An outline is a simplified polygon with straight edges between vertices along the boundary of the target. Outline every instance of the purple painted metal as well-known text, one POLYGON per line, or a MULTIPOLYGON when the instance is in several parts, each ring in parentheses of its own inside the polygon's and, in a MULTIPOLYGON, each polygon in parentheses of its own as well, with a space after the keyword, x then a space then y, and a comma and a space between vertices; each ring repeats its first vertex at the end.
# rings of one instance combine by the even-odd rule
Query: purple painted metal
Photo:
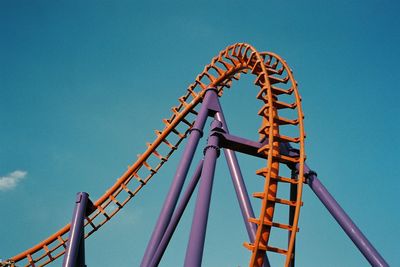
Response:
MULTIPOLYGON (((305 164, 303 173, 308 174, 309 179, 308 180, 309 185, 313 191, 318 197, 335 219, 358 248, 360 251, 373 266, 389 266, 379 253, 362 233, 341 207, 317 178, 314 172, 311 171, 309 167, 305 164)), ((225 133, 215 132, 220 138, 220 146, 226 148, 233 148, 237 151, 259 157, 264 157, 264 156, 256 152, 263 144, 235 136, 225 133)), ((282 154, 287 155, 294 156, 298 155, 298 151, 290 146, 288 143, 281 143, 280 149, 282 154)), ((298 166, 289 166, 293 170, 297 170, 298 166)))
MULTIPOLYGON (((193 127, 186 147, 176 173, 159 218, 148 245, 141 264, 142 267, 157 266, 191 196, 198 181, 199 166, 185 193, 175 213, 174 210, 196 148, 201 137, 205 122, 208 116, 215 115, 206 149, 201 181, 194 214, 190 236, 185 258, 185 267, 201 266, 210 203, 216 162, 219 152, 219 147, 225 147, 224 151, 246 227, 250 240, 254 241, 255 227, 246 220, 254 215, 236 156, 233 150, 263 158, 266 156, 258 153, 258 149, 263 146, 263 142, 257 142, 230 135, 214 88, 210 88, 206 92, 201 110, 193 127)), ((303 171, 307 176, 307 182, 313 191, 365 257, 374 266, 389 266, 381 256, 318 179, 315 173, 306 164, 303 171)), ((296 156, 299 151, 291 147, 289 143, 280 143, 280 150, 283 155, 296 156)), ((291 199, 295 196, 296 187, 291 187, 291 199)), ((294 165, 288 165, 294 172, 299 167, 294 165)), ((289 225, 293 215, 293 210, 289 212, 289 225)), ((269 262, 265 261, 265 266, 269 266, 269 262)), ((294 266, 294 258, 291 265, 294 266)))
POLYGON ((376 266, 383 267, 389 266, 388 264, 363 234, 360 230, 327 190, 322 184, 314 172, 310 172, 310 174, 308 177, 307 182, 312 190, 317 196, 346 233, 372 266, 376 266))
MULTIPOLYGON (((244 222, 248 233, 249 238, 253 243, 255 238, 256 229, 255 225, 249 222, 249 218, 255 218, 254 213, 244 181, 239 165, 235 152, 232 150, 224 148, 223 150, 228 166, 231 176, 234 187, 241 211, 244 222)), ((215 116, 216 119, 222 122, 222 126, 225 132, 229 134, 228 127, 222 111, 221 109, 215 116)))
POLYGON ((203 134, 203 129, 209 113, 208 103, 217 95, 216 89, 211 88, 206 91, 202 105, 195 122, 193 126, 180 162, 178 166, 173 180, 161 211, 159 217, 148 244, 140 266, 143 267, 147 267, 150 263, 157 248, 167 228, 171 218, 180 194, 196 149, 199 141, 203 134))
POLYGON ((203 166, 203 160, 201 160, 198 165, 195 171, 192 179, 188 185, 184 194, 177 207, 162 239, 157 249, 151 262, 150 267, 154 267, 158 265, 164 253, 175 230, 192 195, 201 175, 202 170, 203 166))
POLYGON ((257 152, 263 145, 263 143, 261 143, 243 138, 228 134, 229 133, 220 133, 221 137, 220 141, 221 147, 234 150, 238 152, 244 153, 250 155, 262 158, 267 158, 267 156, 262 153, 257 152))
MULTIPOLYGON (((374 266, 389 266, 379 253, 368 240, 332 196, 322 184, 319 180, 314 172, 305 164, 304 169, 304 173, 308 175, 308 183, 311 188, 345 232, 369 262, 374 266)), ((237 147, 244 153, 260 157, 261 155, 253 152, 262 146, 262 144, 227 134, 221 133, 221 146, 223 147, 232 146, 231 142, 238 143, 237 147)), ((296 156, 298 155, 298 150, 291 147, 289 143, 281 143, 280 150, 283 155, 296 156)), ((294 166, 290 165, 289 167, 294 171, 298 171, 298 165, 294 166)))
MULTIPOLYGON (((184 267, 196 267, 201 266, 208 217, 210 203, 215 169, 217 157, 219 156, 219 138, 217 134, 210 133, 208 140, 208 144, 204 150, 205 154, 204 159, 204 163, 201 178, 192 224, 189 241, 186 253, 184 267)), ((211 126, 211 130, 221 127, 221 122, 214 120, 211 126)))
POLYGON ((86 213, 88 204, 90 203, 88 194, 84 192, 77 193, 76 204, 73 212, 73 216, 71 221, 70 232, 66 250, 64 257, 63 263, 62 267, 85 267, 84 246, 84 220, 86 213))
MULTIPOLYGON (((232 181, 235 191, 242 215, 247 232, 250 240, 253 243, 255 239, 256 230, 256 226, 254 224, 250 223, 249 218, 255 218, 254 212, 250 201, 249 196, 235 152, 233 150, 226 148, 223 149, 228 166, 232 181)), ((219 111, 215 115, 216 119, 222 122, 222 127, 226 134, 225 136, 229 135, 229 130, 221 107, 218 100, 219 111)), ((263 267, 270 267, 270 263, 266 254, 263 263, 263 267)), ((229 141, 226 140, 227 144, 234 144, 233 140, 229 141)), ((236 150, 238 146, 233 146, 236 150)), ((243 138, 241 141, 246 142, 243 138)), ((235 142, 239 144, 243 142, 235 142)), ((235 141, 239 141, 238 139, 235 141)))

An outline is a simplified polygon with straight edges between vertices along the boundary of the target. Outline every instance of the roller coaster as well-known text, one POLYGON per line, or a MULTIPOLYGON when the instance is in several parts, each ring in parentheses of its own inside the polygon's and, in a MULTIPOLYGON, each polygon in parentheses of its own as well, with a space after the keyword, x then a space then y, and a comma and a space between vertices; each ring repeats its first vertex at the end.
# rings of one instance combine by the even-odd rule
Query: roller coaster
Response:
POLYGON ((72 221, 40 243, 1 263, 0 266, 46 266, 64 255, 63 266, 85 266, 84 247, 84 240, 94 234, 105 224, 117 215, 120 210, 147 185, 150 181, 168 161, 181 144, 187 139, 179 164, 142 260, 141 267, 158 266, 166 248, 194 191, 198 186, 198 192, 190 235, 185 257, 184 266, 201 266, 216 162, 222 150, 227 162, 248 236, 243 245, 249 252, 249 267, 271 266, 268 257, 272 253, 282 254, 282 265, 287 267, 295 265, 296 234, 299 228, 299 219, 302 202, 303 185, 307 184, 318 197, 372 266, 389 266, 386 262, 330 194, 317 177, 316 173, 307 166, 305 151, 304 116, 301 105, 301 100, 293 74, 286 62, 279 56, 270 52, 259 52, 249 44, 237 43, 221 51, 204 69, 189 86, 183 96, 178 99, 179 103, 171 108, 172 113, 168 119, 163 119, 164 129, 155 131, 155 138, 138 158, 98 200, 92 202, 86 193, 78 193, 72 221), (258 89, 256 97, 259 101, 260 107, 258 114, 261 118, 261 125, 258 131, 259 140, 254 141, 230 134, 219 99, 226 88, 231 88, 233 80, 239 80, 242 74, 252 74, 256 77, 254 83, 258 89), (264 160, 266 166, 254 172, 263 179, 263 187, 251 195, 260 201, 260 211, 255 215, 235 152, 244 153, 264 160), (212 118, 207 144, 204 149, 204 156, 195 169, 192 179, 184 185, 200 139, 204 134, 205 124, 208 118, 212 118), (280 233, 284 232, 288 240, 285 247, 278 247, 271 243, 271 233, 280 233), (276 210, 284 208, 288 209, 286 222, 277 221, 275 217, 276 210), (280 197, 279 191, 289 187, 289 193, 287 198, 280 197))

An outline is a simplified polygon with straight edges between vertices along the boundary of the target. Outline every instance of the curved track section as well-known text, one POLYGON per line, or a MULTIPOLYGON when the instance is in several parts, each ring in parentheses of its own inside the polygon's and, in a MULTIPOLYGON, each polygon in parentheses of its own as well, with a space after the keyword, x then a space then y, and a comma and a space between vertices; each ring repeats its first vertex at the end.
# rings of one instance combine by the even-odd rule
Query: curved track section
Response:
MULTIPOLYGON (((284 60, 272 53, 266 52, 259 53, 250 45, 243 43, 238 43, 228 47, 216 56, 212 60, 196 78, 179 101, 178 105, 172 107, 172 115, 167 119, 163 120, 165 127, 161 130, 156 130, 156 139, 151 143, 147 143, 147 148, 117 181, 94 203, 95 209, 85 220, 85 228, 86 238, 92 235, 120 211, 150 180, 167 161, 186 136, 195 119, 197 105, 202 101, 205 91, 209 87, 216 87, 221 97, 225 88, 230 88, 233 80, 238 80, 241 74, 250 72, 256 76, 255 84, 261 88, 256 98, 261 99, 261 107, 259 114, 262 118, 262 124, 259 130, 261 140, 266 140, 258 153, 263 153, 268 157, 266 167, 256 172, 265 179, 262 192, 254 193, 254 197, 261 199, 261 209, 258 218, 250 218, 251 222, 257 224, 256 242, 243 244, 251 251, 250 266, 262 266, 265 252, 274 252, 284 255, 285 266, 289 266, 292 258, 300 211, 305 157, 304 152, 304 141, 303 118, 297 86, 291 71, 284 60), (280 248, 269 245, 270 236, 274 228, 288 230, 290 238, 286 248, 280 248), (273 221, 274 212, 278 205, 286 205, 292 209, 294 216, 287 225, 273 221), (279 183, 287 183, 295 186, 296 190, 293 198, 289 200, 278 197, 278 187, 279 183), (285 142, 298 148, 296 157, 280 154, 280 145, 285 142), (292 177, 284 177, 280 175, 280 170, 294 164, 298 166, 299 172, 292 177), (287 111, 292 111, 293 118, 284 117, 287 111), (287 127, 288 136, 281 133, 287 127)), ((64 254, 70 228, 68 224, 40 243, 8 260, 9 266, 44 266, 60 257, 64 254)))

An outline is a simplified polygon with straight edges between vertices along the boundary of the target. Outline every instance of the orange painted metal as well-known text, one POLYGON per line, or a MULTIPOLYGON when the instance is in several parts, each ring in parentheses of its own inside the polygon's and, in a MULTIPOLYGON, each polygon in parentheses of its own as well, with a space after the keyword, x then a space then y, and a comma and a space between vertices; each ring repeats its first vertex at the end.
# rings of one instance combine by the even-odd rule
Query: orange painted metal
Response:
MULTIPOLYGON (((172 116, 165 121, 165 129, 156 132, 156 137, 153 142, 147 144, 147 148, 117 181, 94 203, 95 211, 86 218, 85 225, 86 237, 90 236, 117 214, 148 182, 168 160, 173 153, 184 139, 193 122, 189 114, 196 114, 196 106, 202 101, 205 91, 209 87, 216 87, 221 97, 225 88, 230 88, 232 81, 240 79, 240 74, 250 72, 256 76, 255 84, 261 88, 256 98, 261 100, 263 105, 259 113, 262 118, 262 124, 260 128, 260 139, 268 138, 268 143, 261 150, 268 156, 267 167, 256 173, 265 177, 263 192, 255 195, 262 200, 260 215, 250 221, 257 224, 256 239, 253 244, 245 243, 245 247, 251 250, 250 266, 262 266, 265 252, 271 252, 283 254, 285 258, 284 266, 289 266, 297 232, 302 192, 304 162, 305 158, 304 149, 304 137, 303 116, 301 108, 301 100, 297 90, 297 84, 293 77, 292 73, 285 61, 275 54, 267 52, 259 53, 250 45, 243 43, 238 43, 227 47, 216 56, 211 61, 188 88, 185 94, 179 98, 179 105, 172 107, 172 116), (283 204, 289 204, 295 208, 293 224, 289 225, 273 221, 276 203, 283 204), (277 248, 269 244, 270 235, 275 227, 281 228, 291 232, 290 238, 287 248, 277 248), (297 183, 297 196, 295 201, 289 201, 276 198, 278 186, 282 182, 297 183), (299 157, 295 158, 280 155, 279 144, 283 141, 298 143, 299 157), (299 163, 299 174, 295 180, 279 176, 279 170, 288 164, 299 163), (296 137, 285 136, 280 134, 280 129, 283 125, 296 128, 298 133, 296 137), (297 119, 287 119, 279 114, 282 109, 297 110, 297 119), (279 100, 280 95, 291 96, 294 92, 294 103, 289 103, 279 100), (161 155, 158 151, 168 151, 165 155, 161 155), (148 162, 157 162, 152 167, 148 162), (167 149, 161 150, 162 145, 167 149)), ((16 263, 20 266, 43 266, 55 260, 64 254, 70 228, 68 224, 43 241, 29 249, 9 259, 10 263, 16 263)))

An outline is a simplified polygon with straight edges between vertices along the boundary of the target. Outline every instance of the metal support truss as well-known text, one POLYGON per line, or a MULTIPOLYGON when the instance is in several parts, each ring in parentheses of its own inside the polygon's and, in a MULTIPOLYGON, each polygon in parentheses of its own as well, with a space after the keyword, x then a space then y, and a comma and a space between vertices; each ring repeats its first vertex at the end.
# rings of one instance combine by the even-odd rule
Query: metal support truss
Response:
POLYGON ((84 221, 86 214, 93 210, 93 205, 89 198, 88 193, 84 192, 77 193, 76 202, 71 222, 71 229, 63 262, 63 267, 86 267, 85 261, 84 226, 84 221))

